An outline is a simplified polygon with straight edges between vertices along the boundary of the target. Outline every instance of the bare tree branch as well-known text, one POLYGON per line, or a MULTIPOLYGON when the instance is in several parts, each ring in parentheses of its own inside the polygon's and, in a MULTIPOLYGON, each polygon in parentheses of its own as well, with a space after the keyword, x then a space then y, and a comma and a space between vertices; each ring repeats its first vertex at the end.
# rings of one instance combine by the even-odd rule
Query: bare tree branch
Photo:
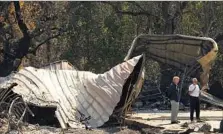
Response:
POLYGON ((116 13, 121 14, 135 16, 140 16, 138 15, 147 16, 152 16, 157 18, 163 20, 160 16, 155 15, 149 12, 144 10, 145 11, 139 11, 135 12, 131 11, 123 11, 119 9, 117 9, 119 8, 115 5, 111 3, 115 3, 113 2, 102 1, 104 2, 101 2, 109 5, 113 8, 116 13))
POLYGON ((208 26, 204 35, 204 36, 208 36, 211 29, 213 25, 216 21, 216 19, 213 20, 212 19, 208 26))
POLYGON ((36 55, 36 52, 40 46, 41 46, 52 39, 56 38, 62 35, 61 34, 60 31, 58 34, 48 37, 48 38, 39 44, 33 49, 28 52, 34 55, 36 55))
MULTIPOLYGON (((142 11, 138 12, 124 11, 116 11, 116 13, 126 14, 127 15, 137 16, 140 15, 149 16, 152 15, 146 12, 140 12, 142 11)), ((153 14, 152 16, 154 16, 153 14)), ((156 15, 155 17, 157 17, 156 15)))
POLYGON ((16 17, 18 24, 18 25, 24 36, 28 36, 28 29, 25 23, 22 18, 21 13, 20 4, 19 6, 19 1, 16 2, 15 0, 14 4, 16 17))
POLYGON ((28 33, 28 29, 29 30, 27 26, 23 20, 23 18, 21 12, 19 1, 14 1, 14 3, 16 18, 17 22, 20 29, 23 34, 23 37, 19 40, 18 44, 18 48, 15 50, 16 54, 16 57, 21 59, 22 58, 27 54, 30 46, 31 39, 28 33))
POLYGON ((210 32, 210 31, 214 24, 217 20, 216 13, 215 15, 214 10, 213 3, 208 3, 208 7, 211 9, 209 10, 210 14, 211 15, 208 16, 210 21, 208 21, 209 23, 207 27, 204 29, 206 29, 205 34, 205 36, 208 36, 210 32), (210 18, 209 16, 210 16, 212 17, 210 18))
POLYGON ((145 12, 147 11, 143 8, 141 6, 138 2, 137 4, 137 1, 131 1, 127 2, 130 3, 136 6, 141 10, 145 12))
MULTIPOLYGON (((36 32, 33 32, 33 34, 30 35, 31 36, 31 38, 34 38, 41 35, 46 32, 46 30, 37 29, 36 32), (37 31, 38 30, 38 31, 37 31), (35 34, 34 34, 35 33, 35 34)), ((49 31, 55 31, 56 30, 56 31, 62 31, 62 28, 53 27, 49 29, 49 31)))
POLYGON ((203 32, 202 31, 198 31, 194 29, 192 30, 196 35, 197 36, 203 36, 203 32))

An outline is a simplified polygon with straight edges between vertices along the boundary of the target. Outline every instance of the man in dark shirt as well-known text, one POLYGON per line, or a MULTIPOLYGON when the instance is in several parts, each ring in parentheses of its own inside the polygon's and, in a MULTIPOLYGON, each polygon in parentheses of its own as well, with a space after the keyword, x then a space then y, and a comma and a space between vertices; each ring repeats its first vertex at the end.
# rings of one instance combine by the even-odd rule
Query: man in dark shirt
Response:
POLYGON ((178 76, 174 76, 173 79, 173 81, 170 86, 168 90, 168 96, 171 102, 171 124, 176 124, 180 122, 177 120, 177 116, 179 111, 179 96, 180 98, 179 93, 179 84, 178 86, 180 78, 178 76))

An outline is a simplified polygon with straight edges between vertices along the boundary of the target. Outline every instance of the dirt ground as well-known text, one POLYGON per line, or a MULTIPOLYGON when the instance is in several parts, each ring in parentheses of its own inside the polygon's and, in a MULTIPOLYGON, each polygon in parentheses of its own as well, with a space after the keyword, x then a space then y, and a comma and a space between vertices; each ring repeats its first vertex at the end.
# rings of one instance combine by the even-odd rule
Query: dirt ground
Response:
MULTIPOLYGON (((132 118, 140 119, 144 121, 144 123, 145 123, 152 126, 158 126, 167 127, 171 126, 170 123, 170 111, 168 110, 157 111, 149 110, 142 110, 144 111, 139 111, 135 114, 132 114, 131 117, 132 118)), ((211 124, 213 131, 213 128, 219 128, 220 124, 220 122, 223 118, 223 111, 221 110, 201 110, 200 115, 201 119, 206 122, 211 124)), ((190 115, 189 111, 180 111, 178 115, 178 120, 182 122, 178 125, 185 123, 186 122, 190 122, 190 118, 189 120, 190 115)), ((195 118, 195 114, 194 112, 194 116, 195 118)))
MULTIPOLYGON (((136 124, 138 125, 134 125, 134 126, 127 123, 125 124, 129 126, 124 127, 116 126, 111 127, 111 126, 104 128, 99 128, 91 130, 81 129, 73 129, 63 130, 59 128, 49 127, 45 126, 31 125, 22 125, 19 132, 17 131, 10 131, 10 134, 61 134, 65 133, 66 134, 137 134, 144 133, 155 134, 159 134, 161 131, 161 126, 163 131, 164 129, 169 130, 177 130, 177 131, 181 129, 183 130, 185 128, 180 127, 183 123, 188 122, 189 122, 189 113, 181 110, 178 117, 181 122, 182 123, 174 125, 170 124, 170 111, 150 111, 146 110, 148 111, 139 111, 135 114, 129 115, 131 116, 127 119, 133 120, 136 124), (140 125, 136 123, 140 123, 145 125, 146 126, 140 125)), ((214 128, 218 129, 220 125, 220 121, 222 120, 222 115, 223 117, 222 111, 205 110, 201 110, 201 119, 210 124, 212 128, 211 127, 212 134, 213 132, 213 128, 214 128)), ((1 120, 0 130, 0 134, 3 134, 7 132, 8 124, 7 126, 7 121, 3 120, 1 120)))
MULTIPOLYGON (((140 134, 140 132, 139 131, 130 129, 126 127, 122 127, 120 128, 119 126, 107 128, 101 128, 89 130, 83 129, 73 129, 63 130, 59 128, 57 128, 45 126, 32 125, 28 124, 30 125, 22 125, 22 127, 18 129, 14 130, 12 128, 9 132, 9 134, 65 134, 63 133, 68 134, 140 134)), ((8 129, 8 124, 6 120, 4 119, 5 120, 1 120, 0 130, 0 134, 4 134, 7 133, 8 129)))
MULTIPOLYGON (((165 130, 178 131, 185 131, 187 128, 181 126, 186 123, 191 124, 189 117, 190 117, 189 112, 190 111, 180 111, 178 115, 178 119, 180 122, 180 124, 170 124, 170 111, 168 110, 161 110, 163 111, 155 110, 145 110, 141 111, 137 111, 135 114, 129 115, 131 119, 130 119, 142 124, 145 124, 156 127, 161 127, 165 130)), ((219 129, 220 125, 220 122, 223 118, 223 111, 221 110, 201 110, 200 116, 203 121, 203 123, 207 123, 211 125, 210 133, 213 133, 214 130, 219 129)), ((192 123, 193 126, 197 126, 200 124, 195 122, 196 123, 192 123)))
MULTIPOLYGON (((138 131, 126 128, 125 128, 122 130, 121 130, 118 128, 114 128, 98 129, 89 130, 81 129, 71 129, 63 131, 60 129, 45 127, 40 127, 42 128, 34 129, 26 129, 28 128, 21 130, 19 131, 21 132, 15 131, 11 131, 8 133, 13 134, 21 134, 19 133, 24 134, 64 134, 62 133, 69 134, 140 134, 140 132, 138 131)), ((0 130, 0 134, 3 134, 7 132, 5 131, 6 132, 1 132, 0 130)))

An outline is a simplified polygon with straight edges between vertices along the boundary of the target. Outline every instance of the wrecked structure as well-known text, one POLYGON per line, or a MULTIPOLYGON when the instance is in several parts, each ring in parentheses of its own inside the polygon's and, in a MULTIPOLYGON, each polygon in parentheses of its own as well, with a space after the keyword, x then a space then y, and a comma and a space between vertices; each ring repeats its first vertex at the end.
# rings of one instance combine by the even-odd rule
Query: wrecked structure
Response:
MULTIPOLYGON (((129 109, 139 94, 144 80, 144 75, 145 71, 144 66, 145 58, 151 58, 160 63, 162 68, 166 68, 171 67, 183 72, 181 78, 181 84, 186 80, 187 76, 199 76, 203 90, 208 89, 208 83, 211 66, 217 54, 218 48, 216 42, 210 38, 179 35, 140 35, 136 38, 135 38, 127 55, 124 60, 124 62, 112 68, 108 71, 102 74, 95 74, 91 72, 84 71, 80 71, 66 61, 56 62, 45 66, 41 68, 26 67, 0 80, 0 104, 2 108, 1 110, 6 110, 10 115, 14 115, 20 121, 24 120, 32 123, 34 117, 38 116, 38 112, 33 112, 36 108, 41 109, 47 108, 51 109, 49 115, 55 115, 57 120, 62 128, 66 128, 70 127, 75 128, 83 127, 83 123, 86 126, 98 127, 102 125, 113 118, 120 121, 125 118, 125 114, 129 109), (33 116, 25 118, 26 112, 33 116), (144 51, 146 55, 142 54, 144 51)), ((215 99, 211 100, 209 94, 202 92, 203 101, 204 100, 211 102, 215 101, 215 99)), ((41 122, 37 118, 37 123, 41 122)), ((143 98, 147 98, 145 95, 143 98)))
MULTIPOLYGON (((192 77, 197 77, 201 83, 202 91, 207 91, 209 88, 208 84, 211 67, 217 55, 218 49, 217 43, 213 39, 205 37, 197 37, 182 35, 147 35, 143 34, 136 37, 132 43, 131 47, 128 52, 127 57, 126 55, 125 60, 127 60, 136 55, 142 52, 146 52, 146 58, 150 58, 156 61, 160 64, 161 71, 166 70, 169 68, 172 68, 178 72, 178 74, 173 74, 180 76, 181 80, 181 90, 185 86, 184 83, 190 82, 192 77)), ((222 106, 223 102, 218 99, 213 99, 210 94, 206 92, 202 92, 202 96, 201 99, 209 103, 218 104, 218 106, 222 106)), ((160 88, 164 90, 161 91, 165 92, 172 80, 172 76, 168 77, 170 78, 161 79, 161 84, 160 88)), ((145 94, 141 94, 140 97, 144 100, 149 100, 147 96, 153 97, 150 95, 145 94)), ((158 92, 161 96, 159 89, 155 89, 158 90, 153 94, 156 96, 158 92)))
MULTIPOLYGON (((10 113, 15 115, 18 119, 22 120, 25 112, 30 112, 31 115, 35 116, 41 113, 33 113, 30 107, 41 108, 47 107, 56 110, 47 115, 55 115, 57 118, 61 127, 64 128, 70 127, 75 128, 83 127, 82 124, 89 125, 92 127, 97 127, 101 126, 108 121, 110 116, 114 113, 120 118, 121 114, 129 107, 140 91, 144 77, 143 72, 144 56, 140 55, 122 63, 114 67, 108 71, 102 74, 96 74, 84 71, 78 71, 66 62, 61 62, 52 64, 39 69, 31 67, 26 67, 17 72, 12 74, 6 78, 2 78, 0 85, 1 88, 0 93, 0 102, 4 102, 8 104, 8 108, 10 113)), ((32 120, 32 116, 28 120, 32 120)), ((3 103, 1 103, 2 108, 3 103)))
POLYGON ((135 38, 131 46, 125 59, 126 60, 130 59, 131 57, 140 53, 146 51, 146 56, 155 60, 159 62, 165 68, 167 64, 172 67, 185 72, 185 76, 199 76, 201 83, 202 89, 208 89, 209 74, 212 64, 217 56, 218 48, 217 43, 213 39, 205 37, 197 37, 181 35, 140 35, 136 38, 135 38))

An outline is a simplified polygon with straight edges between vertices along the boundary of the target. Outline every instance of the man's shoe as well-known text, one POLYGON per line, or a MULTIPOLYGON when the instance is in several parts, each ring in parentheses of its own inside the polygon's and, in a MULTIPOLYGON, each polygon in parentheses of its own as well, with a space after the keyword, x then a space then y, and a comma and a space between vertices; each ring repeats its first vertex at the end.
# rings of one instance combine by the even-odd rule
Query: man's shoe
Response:
POLYGON ((194 123, 193 119, 191 122, 192 123, 194 123))
POLYGON ((202 122, 202 120, 201 119, 197 119, 197 122, 202 122))
POLYGON ((171 122, 171 124, 178 124, 176 123, 178 122, 175 121, 171 122))
POLYGON ((172 121, 171 124, 176 124, 180 123, 180 121, 172 121))

